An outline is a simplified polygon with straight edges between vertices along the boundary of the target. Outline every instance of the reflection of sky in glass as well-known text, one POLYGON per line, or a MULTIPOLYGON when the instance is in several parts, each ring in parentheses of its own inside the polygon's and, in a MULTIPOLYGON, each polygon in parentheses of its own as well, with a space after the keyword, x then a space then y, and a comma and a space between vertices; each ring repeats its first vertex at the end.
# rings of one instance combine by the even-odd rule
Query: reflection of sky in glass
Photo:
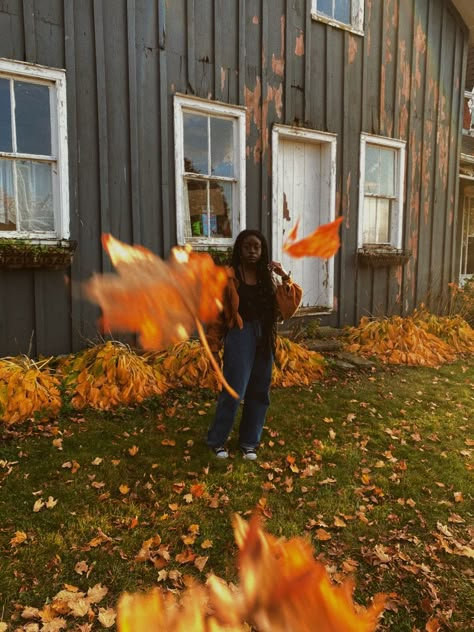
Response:
POLYGON ((12 150, 11 114, 10 93, 10 81, 7 79, 0 79, 0 151, 11 152, 12 150))
POLYGON ((334 18, 339 21, 347 24, 351 24, 351 17, 350 0, 336 0, 335 3, 334 14, 334 18))
POLYGON ((0 159, 0 230, 16 230, 15 222, 16 212, 14 198, 13 178, 12 167, 13 163, 9 160, 4 160, 0 159))
POLYGON ((15 82, 15 113, 17 144, 17 152, 24 153, 46 155, 51 155, 51 128, 49 87, 25 82, 15 82))
POLYGON ((333 0, 318 0, 317 3, 317 10, 318 12, 333 18, 333 0))
POLYGON ((217 176, 234 177, 233 156, 233 121, 228 119, 211 118, 211 174, 217 176))
POLYGON ((188 172, 198 173, 208 175, 208 117, 184 112, 183 117, 184 151, 184 170, 188 172))
POLYGON ((52 193, 52 168, 50 164, 32 162, 28 161, 19 161, 17 173, 18 201, 20 224, 21 230, 28 231, 50 231, 54 230, 54 219, 52 193))
POLYGON ((365 187, 366 192, 376 194, 390 196, 394 196, 395 192, 394 187, 395 165, 395 150, 366 145, 365 187))

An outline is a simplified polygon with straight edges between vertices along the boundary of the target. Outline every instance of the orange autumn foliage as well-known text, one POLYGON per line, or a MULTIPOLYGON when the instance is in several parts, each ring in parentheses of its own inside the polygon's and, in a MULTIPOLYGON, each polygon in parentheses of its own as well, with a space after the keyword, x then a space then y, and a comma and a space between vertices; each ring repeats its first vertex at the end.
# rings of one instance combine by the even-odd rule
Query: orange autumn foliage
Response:
POLYGON ((335 255, 340 246, 339 227, 344 217, 339 217, 332 222, 319 226, 314 232, 296 242, 299 225, 299 219, 291 230, 283 247, 284 251, 294 258, 309 257, 317 257, 327 259, 335 255))
POLYGON ((101 239, 118 274, 97 274, 84 284, 84 294, 89 300, 98 304, 102 310, 102 326, 105 331, 138 332, 141 345, 147 349, 161 349, 188 338, 196 328, 196 321, 205 323, 216 318, 222 307, 222 295, 228 278, 224 268, 217 266, 208 253, 195 253, 188 247, 176 247, 172 249, 170 259, 166 262, 143 246, 129 246, 107 234, 101 239))
POLYGON ((369 609, 356 605, 351 598, 353 583, 348 581, 342 586, 334 585, 330 580, 324 565, 314 559, 309 543, 300 537, 286 540, 273 537, 262 529, 259 519, 255 517, 248 523, 236 515, 234 519, 234 532, 239 551, 239 586, 232 588, 218 577, 210 575, 206 586, 196 585, 187 589, 179 601, 172 595, 156 589, 145 595, 124 595, 118 604, 118 632, 157 632, 162 630, 193 631, 248 631, 250 624, 261 632, 374 632, 378 618, 384 607, 385 596, 378 594, 369 609))

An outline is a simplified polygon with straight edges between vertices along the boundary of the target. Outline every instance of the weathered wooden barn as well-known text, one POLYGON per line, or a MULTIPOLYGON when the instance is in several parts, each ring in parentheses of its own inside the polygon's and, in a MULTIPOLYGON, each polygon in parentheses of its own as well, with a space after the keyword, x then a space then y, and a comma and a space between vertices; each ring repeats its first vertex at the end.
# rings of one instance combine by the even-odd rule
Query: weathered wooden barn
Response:
POLYGON ((282 259, 304 288, 303 314, 321 314, 322 322, 338 326, 357 323, 362 315, 407 314, 422 301, 437 310, 447 303, 448 282, 460 280, 462 235, 459 176, 469 38, 474 28, 472 1, 459 0, 0 0, 0 357, 10 354, 59 354, 82 348, 96 338, 97 309, 79 297, 77 286, 94 273, 111 269, 101 245, 101 233, 109 233, 127 243, 140 243, 165 258, 174 244, 189 242, 197 248, 228 249, 242 227, 260 228, 270 240, 274 258, 281 259, 283 239, 299 216, 302 235, 342 214, 342 247, 333 261, 282 259))

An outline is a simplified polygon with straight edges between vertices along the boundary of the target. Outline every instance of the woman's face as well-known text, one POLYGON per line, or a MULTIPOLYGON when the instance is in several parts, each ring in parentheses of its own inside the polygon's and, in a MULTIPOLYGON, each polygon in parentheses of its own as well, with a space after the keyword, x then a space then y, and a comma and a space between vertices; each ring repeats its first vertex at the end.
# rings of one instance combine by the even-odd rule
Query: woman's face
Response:
POLYGON ((260 240, 257 236, 253 235, 247 235, 243 240, 241 246, 241 255, 242 259, 245 263, 252 264, 256 264, 260 260, 262 252, 262 245, 260 240))

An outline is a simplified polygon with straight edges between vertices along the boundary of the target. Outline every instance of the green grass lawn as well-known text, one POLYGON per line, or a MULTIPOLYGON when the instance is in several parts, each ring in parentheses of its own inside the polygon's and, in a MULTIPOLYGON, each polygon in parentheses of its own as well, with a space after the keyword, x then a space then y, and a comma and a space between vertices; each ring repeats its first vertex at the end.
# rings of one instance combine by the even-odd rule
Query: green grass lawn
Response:
POLYGON ((99 590, 96 585, 107 588, 87 614, 67 615, 67 629, 102 630, 98 615, 115 606, 122 591, 140 591, 157 584, 170 589, 183 589, 191 575, 203 582, 210 571, 229 581, 237 581, 236 550, 231 523, 235 511, 247 518, 257 506, 265 517, 265 529, 276 536, 310 538, 316 557, 323 559, 336 583, 352 574, 356 583, 355 599, 366 606, 375 593, 382 591, 391 595, 379 629, 399 632, 421 630, 435 616, 444 630, 472 631, 474 614, 473 549, 474 359, 435 369, 402 368, 346 373, 329 368, 325 378, 310 388, 275 389, 257 463, 243 461, 234 439, 230 442, 231 459, 218 462, 206 448, 204 437, 214 409, 215 395, 208 391, 174 391, 134 409, 123 409, 108 413, 69 410, 49 425, 22 424, 0 432, 0 620, 11 630, 40 630, 21 616, 27 606, 41 609, 47 620, 47 606, 60 590, 99 590))

